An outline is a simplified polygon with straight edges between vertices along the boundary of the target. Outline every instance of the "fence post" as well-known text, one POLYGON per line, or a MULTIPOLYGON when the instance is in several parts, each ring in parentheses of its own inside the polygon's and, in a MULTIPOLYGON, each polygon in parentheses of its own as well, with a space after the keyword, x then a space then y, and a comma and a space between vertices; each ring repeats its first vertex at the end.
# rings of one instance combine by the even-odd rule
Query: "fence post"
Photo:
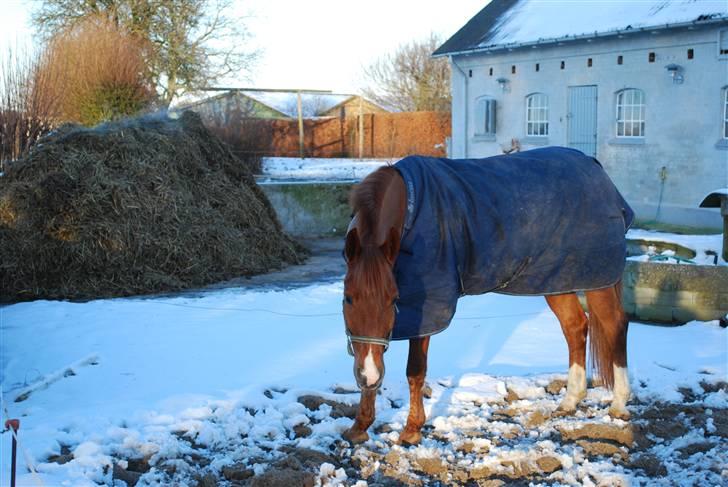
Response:
POLYGON ((5 423, 5 428, 12 431, 11 436, 12 436, 11 459, 11 475, 10 486, 15 487, 16 483, 16 471, 17 449, 17 441, 16 437, 19 427, 20 423, 18 419, 8 419, 5 423))
POLYGON ((297 93, 297 102, 298 118, 299 140, 299 157, 304 159, 304 129, 302 113, 302 97, 300 89, 297 93))
POLYGON ((358 147, 358 151, 359 159, 363 158, 364 134, 363 107, 362 100, 359 96, 359 103, 358 107, 359 109, 358 122, 359 142, 358 147))

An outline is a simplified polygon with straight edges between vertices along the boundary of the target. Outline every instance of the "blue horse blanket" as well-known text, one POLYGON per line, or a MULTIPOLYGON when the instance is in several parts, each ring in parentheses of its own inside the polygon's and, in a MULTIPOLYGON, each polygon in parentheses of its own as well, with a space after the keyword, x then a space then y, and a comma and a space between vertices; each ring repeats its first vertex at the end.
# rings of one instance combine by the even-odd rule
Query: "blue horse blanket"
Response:
POLYGON ((626 256, 625 232, 632 222, 634 214, 597 160, 573 149, 549 147, 512 154, 479 159, 459 160, 413 156, 402 159, 394 166, 404 179, 407 193, 407 211, 400 251, 394 267, 399 293, 398 307, 392 339, 405 339, 432 335, 446 329, 454 314, 459 296, 493 292, 518 295, 544 295, 605 288, 621 280, 626 256))

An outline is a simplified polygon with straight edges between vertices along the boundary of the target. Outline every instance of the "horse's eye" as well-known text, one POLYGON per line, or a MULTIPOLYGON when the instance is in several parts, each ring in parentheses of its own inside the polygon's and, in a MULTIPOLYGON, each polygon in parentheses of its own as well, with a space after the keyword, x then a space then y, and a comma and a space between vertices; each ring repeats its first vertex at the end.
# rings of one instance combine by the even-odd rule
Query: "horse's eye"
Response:
POLYGON ((347 295, 345 295, 344 300, 345 303, 351 305, 353 304, 353 300, 351 296, 347 295))

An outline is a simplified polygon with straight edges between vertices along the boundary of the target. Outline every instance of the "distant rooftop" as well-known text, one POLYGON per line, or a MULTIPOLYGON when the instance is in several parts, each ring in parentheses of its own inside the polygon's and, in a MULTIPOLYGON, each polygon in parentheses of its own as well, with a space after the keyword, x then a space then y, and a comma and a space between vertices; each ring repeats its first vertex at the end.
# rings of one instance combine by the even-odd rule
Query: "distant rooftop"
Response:
MULTIPOLYGON (((185 95, 173 103, 173 109, 187 108, 212 98, 223 96, 233 92, 243 95, 260 103, 284 115, 294 118, 298 116, 297 107, 297 100, 298 90, 274 90, 235 88, 214 88, 195 94, 185 95)), ((302 116, 308 118, 318 116, 358 95, 346 94, 339 94, 321 90, 301 90, 302 116)))
POLYGON ((684 24, 728 21, 728 0, 609 0, 572 1, 560 0, 493 0, 440 47, 434 52, 434 56, 505 48, 614 34, 638 30, 657 29, 684 24))

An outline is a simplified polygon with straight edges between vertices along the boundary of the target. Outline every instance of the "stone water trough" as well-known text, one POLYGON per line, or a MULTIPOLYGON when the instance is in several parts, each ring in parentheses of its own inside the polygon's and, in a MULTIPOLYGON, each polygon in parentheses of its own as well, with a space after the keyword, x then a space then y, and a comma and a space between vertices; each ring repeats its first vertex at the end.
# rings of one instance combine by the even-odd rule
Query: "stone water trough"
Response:
MULTIPOLYGON (((681 324, 693 320, 713 320, 724 319, 728 313, 728 265, 674 264, 656 261, 642 261, 628 260, 623 277, 624 290, 623 302, 630 319, 667 324, 681 324)), ((371 170, 387 161, 366 161, 360 170, 341 169, 346 164, 335 159, 333 165, 340 165, 338 170, 325 169, 312 170, 311 166, 322 164, 321 160, 312 162, 310 167, 305 160, 283 161, 277 160, 267 166, 270 170, 257 181, 274 206, 285 230, 297 238, 343 237, 350 220, 348 194, 353 185, 371 170)), ((650 251, 660 254, 668 249, 677 257, 690 260, 696 257, 695 250, 673 243, 648 240, 628 239, 628 256, 644 255, 650 251)), ((362 164, 347 160, 348 166, 362 164)))

